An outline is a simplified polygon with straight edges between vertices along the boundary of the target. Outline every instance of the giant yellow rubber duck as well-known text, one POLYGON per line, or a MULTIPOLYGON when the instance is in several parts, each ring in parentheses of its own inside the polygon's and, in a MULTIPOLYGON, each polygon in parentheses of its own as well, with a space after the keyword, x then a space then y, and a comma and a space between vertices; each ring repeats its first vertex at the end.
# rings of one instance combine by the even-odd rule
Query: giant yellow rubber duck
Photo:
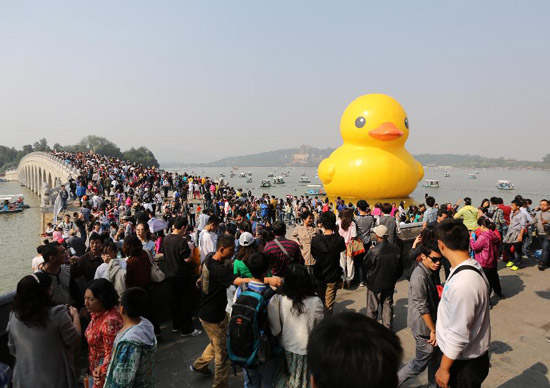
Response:
POLYGON ((318 168, 318 174, 329 197, 333 198, 337 196, 347 199, 361 199, 374 198, 378 199, 407 197, 415 188, 424 175, 423 168, 404 147, 409 134, 409 126, 407 114, 400 104, 392 97, 382 94, 367 94, 359 97, 349 104, 341 117, 340 128, 343 144, 328 157, 321 162, 318 168))

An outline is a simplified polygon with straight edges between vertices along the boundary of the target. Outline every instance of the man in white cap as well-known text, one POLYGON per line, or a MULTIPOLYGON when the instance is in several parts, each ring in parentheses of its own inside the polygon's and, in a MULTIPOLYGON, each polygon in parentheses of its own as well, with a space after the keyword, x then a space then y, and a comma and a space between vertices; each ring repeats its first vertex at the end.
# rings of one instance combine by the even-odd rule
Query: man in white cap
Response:
POLYGON ((364 261, 364 267, 366 275, 367 289, 366 316, 377 321, 379 305, 382 304, 382 321, 383 325, 390 329, 392 328, 393 316, 393 296, 396 283, 402 273, 402 264, 400 258, 400 251, 398 247, 388 242, 388 228, 384 225, 378 225, 373 230, 376 236, 376 244, 373 245, 367 254, 364 261))

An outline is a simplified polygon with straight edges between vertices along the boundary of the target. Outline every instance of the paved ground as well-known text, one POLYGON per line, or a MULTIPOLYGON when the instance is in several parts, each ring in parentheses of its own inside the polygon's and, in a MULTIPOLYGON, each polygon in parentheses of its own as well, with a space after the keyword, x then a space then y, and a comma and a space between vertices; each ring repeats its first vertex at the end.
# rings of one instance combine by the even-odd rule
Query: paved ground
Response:
MULTIPOLYGON (((550 335, 550 270, 539 272, 533 260, 527 260, 525 269, 515 272, 503 267, 499 271, 503 292, 508 298, 499 302, 497 298, 492 299, 495 305, 491 312, 492 329, 490 373, 483 387, 528 387, 533 388, 550 387, 550 344, 544 338, 550 335)), ((171 333, 167 326, 163 331, 164 342, 159 346, 155 367, 159 387, 211 387, 212 378, 199 376, 189 371, 189 365, 202 351, 208 339, 204 334, 196 338, 183 339, 171 333)), ((407 362, 413 357, 414 341, 410 331, 406 326, 407 294, 408 281, 401 281, 397 286, 395 297, 395 331, 400 338, 405 352, 404 361, 407 362)), ((360 288, 355 290, 343 290, 338 293, 336 311, 350 310, 365 313, 365 290, 360 288)), ((406 387, 417 387, 427 383, 426 373, 407 383, 406 387)), ((242 372, 235 376, 230 377, 230 387, 243 387, 242 372)))

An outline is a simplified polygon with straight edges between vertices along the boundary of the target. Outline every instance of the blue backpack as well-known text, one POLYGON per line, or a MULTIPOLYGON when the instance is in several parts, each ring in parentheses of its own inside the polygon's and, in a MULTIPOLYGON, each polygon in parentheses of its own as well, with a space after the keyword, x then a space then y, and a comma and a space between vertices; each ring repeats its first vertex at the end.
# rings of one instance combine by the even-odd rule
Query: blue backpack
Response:
POLYGON ((269 286, 260 293, 248 290, 241 286, 242 291, 233 305, 229 326, 229 333, 227 341, 228 355, 234 366, 238 366, 249 369, 253 369, 265 363, 280 353, 280 348, 276 345, 276 340, 271 334, 267 317, 267 304, 275 293, 269 286))

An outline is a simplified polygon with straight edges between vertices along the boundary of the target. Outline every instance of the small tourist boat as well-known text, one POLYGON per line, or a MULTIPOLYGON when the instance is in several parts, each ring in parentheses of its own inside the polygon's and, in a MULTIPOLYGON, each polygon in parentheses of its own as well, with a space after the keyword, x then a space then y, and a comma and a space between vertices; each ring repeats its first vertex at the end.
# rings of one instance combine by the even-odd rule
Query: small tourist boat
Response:
POLYGON ((30 207, 24 203, 24 194, 17 194, 15 195, 4 195, 0 196, 0 213, 13 213, 20 212, 24 209, 30 207))
POLYGON ((221 178, 225 177, 225 174, 224 173, 220 173, 219 175, 221 178))
POLYGON ((248 179, 247 177, 246 183, 252 183, 252 179, 250 176, 248 179))
POLYGON ((235 176, 236 174, 232 171, 230 173, 230 178, 236 177, 235 176))
POLYGON ((311 182, 309 178, 310 177, 308 177, 304 175, 300 177, 299 180, 300 183, 309 183, 311 182))
POLYGON ((271 187, 271 181, 268 179, 262 179, 261 182, 260 187, 271 187))
POLYGON ((284 184, 285 182, 283 176, 278 176, 273 179, 273 180, 275 184, 284 184))
POLYGON ((242 178, 246 178, 247 174, 246 176, 246 173, 239 173, 239 177, 242 178))
POLYGON ((468 177, 468 179, 477 179, 477 175, 475 174, 469 174, 468 177))
POLYGON ((450 177, 450 172, 448 171, 446 171, 444 176, 446 177, 450 177))
POLYGON ((439 188, 440 186, 439 181, 437 180, 429 179, 425 179, 423 185, 423 187, 430 188, 439 188))
POLYGON ((274 177, 274 173, 270 173, 266 176, 269 178, 270 178, 274 177))
POLYGON ((254 174, 252 172, 248 171, 247 174, 248 176, 252 176, 254 174))
POLYGON ((498 180, 497 183, 497 188, 501 190, 514 190, 514 186, 511 181, 507 180, 498 180))
POLYGON ((324 189, 321 185, 317 185, 313 184, 311 185, 307 185, 307 189, 308 188, 305 194, 310 195, 318 196, 322 196, 326 195, 326 191, 324 189))

